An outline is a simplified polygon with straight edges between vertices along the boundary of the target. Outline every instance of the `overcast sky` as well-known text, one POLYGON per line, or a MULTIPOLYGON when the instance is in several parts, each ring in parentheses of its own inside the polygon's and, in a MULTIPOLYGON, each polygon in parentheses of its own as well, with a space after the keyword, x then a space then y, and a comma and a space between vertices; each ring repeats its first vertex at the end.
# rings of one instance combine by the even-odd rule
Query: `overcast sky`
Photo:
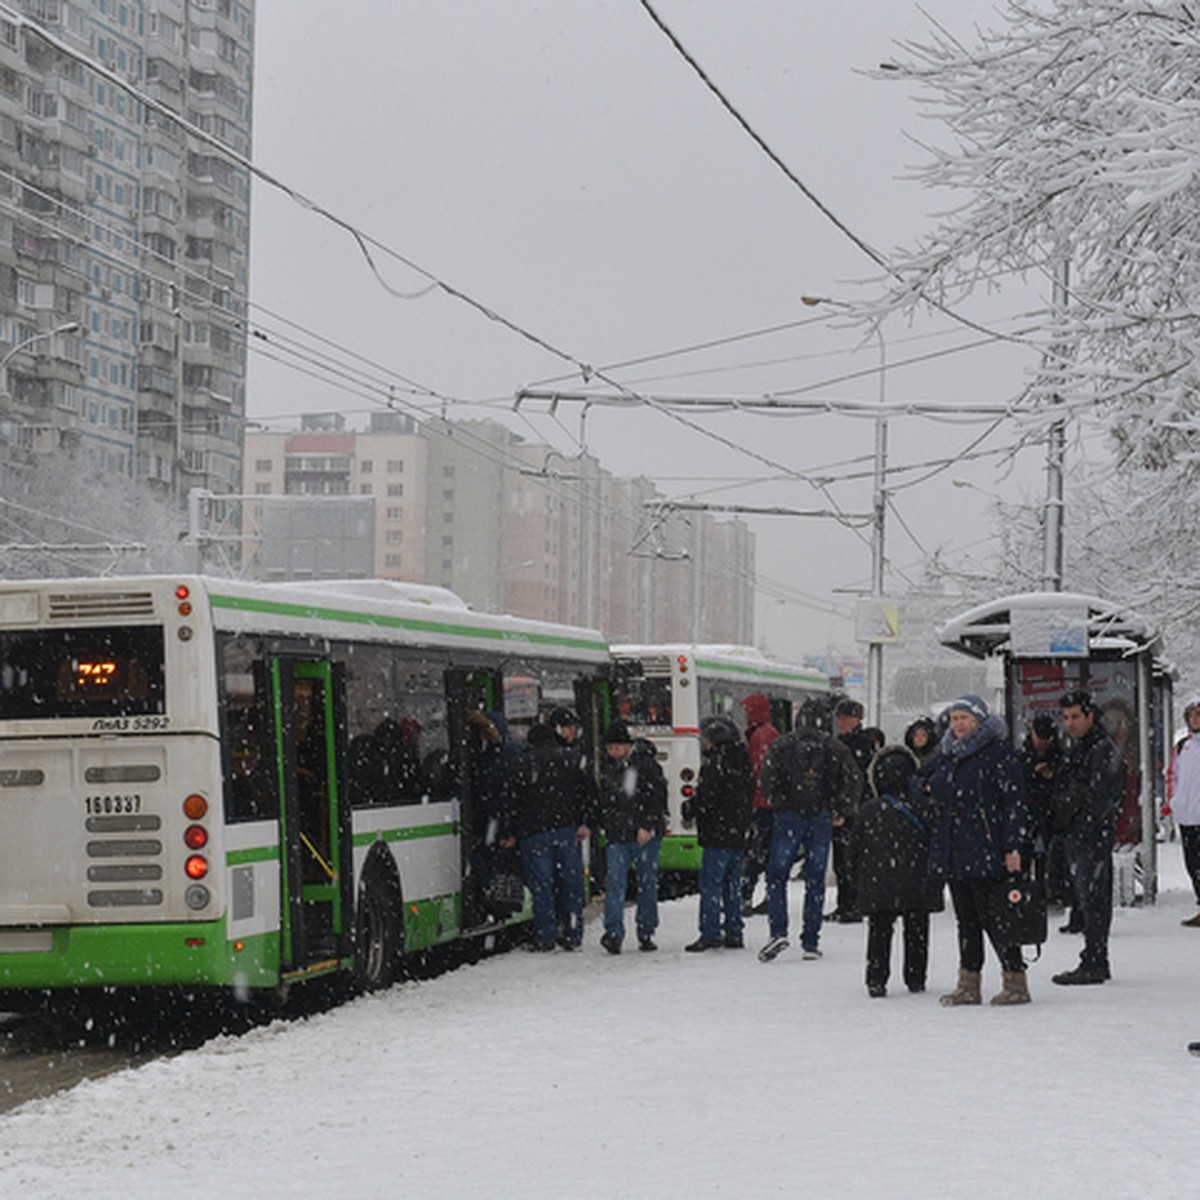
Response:
MULTIPOLYGON (((460 2, 441 0, 258 0, 253 156, 260 167, 374 241, 371 252, 384 287, 350 233, 272 188, 255 185, 251 322, 273 340, 253 339, 248 417, 266 421, 335 407, 360 423, 376 400, 297 370, 293 337, 320 356, 358 354, 397 384, 397 401, 462 417, 490 415, 573 454, 582 436, 579 407, 510 409, 518 387, 550 381, 580 387, 579 362, 602 368, 650 356, 655 360, 610 371, 623 385, 656 395, 751 395, 808 388, 808 396, 876 400, 879 342, 802 305, 804 293, 853 300, 868 294, 879 269, 798 190, 734 121, 635 0, 460 2), (438 289, 400 260, 409 260, 523 331, 519 332, 438 289), (795 322, 794 328, 685 355, 667 352, 795 322), (405 378, 440 398, 406 393, 405 378)), ((903 89, 862 75, 896 53, 896 40, 924 36, 929 20, 905 0, 737 2, 655 0, 654 8, 751 126, 841 221, 883 253, 913 242, 933 211, 950 203, 902 177, 924 154, 911 138, 945 138, 903 89)), ((669 496, 697 494, 714 503, 827 507, 827 497, 797 481, 756 482, 778 470, 845 472, 845 461, 872 453, 872 423, 843 416, 695 418, 723 440, 706 438, 660 412, 591 408, 583 442, 616 475, 649 474, 669 496)), ((759 638, 787 659, 853 639, 851 589, 866 587, 871 569, 866 539, 830 521, 755 517, 759 572, 769 583, 759 610, 759 638)), ((971 460, 899 493, 888 526, 889 586, 901 588, 938 547, 977 556, 989 522, 987 493, 1041 496, 1040 451, 1031 450, 1012 467, 999 457, 971 460)), ((887 399, 997 404, 1018 395, 1030 360, 997 349, 954 352, 886 373, 887 399)), ((986 427, 900 418, 891 422, 890 465, 909 464, 966 448, 986 427)), ((882 330, 889 363, 974 342, 978 335, 939 318, 910 325, 895 317, 882 330)), ((964 39, 1000 18, 984 0, 926 0, 926 11, 964 39)), ((974 313, 1002 328, 1038 296, 994 297, 974 313)), ((870 508, 870 479, 834 487, 836 503, 851 513, 870 508)), ((1011 445, 1016 431, 1005 426, 981 444, 983 450, 1011 445)))

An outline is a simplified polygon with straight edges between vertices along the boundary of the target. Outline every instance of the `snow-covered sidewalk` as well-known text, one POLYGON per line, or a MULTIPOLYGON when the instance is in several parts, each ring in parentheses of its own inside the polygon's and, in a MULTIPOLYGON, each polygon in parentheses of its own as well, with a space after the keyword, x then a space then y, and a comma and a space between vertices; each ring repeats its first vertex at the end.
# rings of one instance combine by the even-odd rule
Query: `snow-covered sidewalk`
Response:
MULTIPOLYGON (((696 899, 664 904, 659 953, 604 954, 592 926, 580 955, 511 953, 428 982, 407 984, 300 1023, 281 1023, 93 1082, 0 1118, 0 1195, 37 1197, 118 1196, 528 1197, 605 1196, 1008 1197, 1193 1197, 1197 1192, 1194 1146, 1200 1064, 1184 1047, 1200 1035, 1200 932, 1179 927, 1192 910, 1175 846, 1165 846, 1161 902, 1153 908, 1117 910, 1112 946, 1114 981, 1102 987, 1055 988, 1049 975, 1075 962, 1079 941, 1055 932, 1030 976, 1033 1006, 944 1010, 936 1002, 955 974, 953 923, 948 913, 935 918, 930 991, 870 1000, 862 987, 864 926, 826 927, 821 962, 802 962, 794 948, 769 966, 755 961, 766 919, 750 920, 748 950, 684 954, 695 933, 696 899)), ((985 996, 998 987, 998 968, 988 959, 985 996)))

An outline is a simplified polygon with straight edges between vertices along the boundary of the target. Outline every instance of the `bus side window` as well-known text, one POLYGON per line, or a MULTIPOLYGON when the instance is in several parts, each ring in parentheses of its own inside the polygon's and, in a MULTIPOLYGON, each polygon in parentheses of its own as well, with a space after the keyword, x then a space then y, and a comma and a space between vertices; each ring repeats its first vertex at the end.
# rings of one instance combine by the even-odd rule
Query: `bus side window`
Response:
POLYGON ((278 813, 274 783, 274 758, 269 746, 267 679, 265 662, 255 661, 253 647, 229 639, 221 645, 221 683, 224 736, 226 815, 231 822, 274 818, 278 813))

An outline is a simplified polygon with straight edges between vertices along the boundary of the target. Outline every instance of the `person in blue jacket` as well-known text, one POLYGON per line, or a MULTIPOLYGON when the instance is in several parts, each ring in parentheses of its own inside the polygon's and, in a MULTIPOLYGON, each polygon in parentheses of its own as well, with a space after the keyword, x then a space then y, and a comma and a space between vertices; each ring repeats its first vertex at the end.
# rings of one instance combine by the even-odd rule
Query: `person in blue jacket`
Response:
MULTIPOLYGON (((930 837, 930 876, 947 881, 956 917, 960 964, 957 987, 939 999, 944 1006, 980 1005, 988 899, 995 890, 995 881, 1020 872, 1031 852, 1032 833, 1022 768, 1007 738, 1007 725, 976 695, 963 695, 950 706, 949 727, 942 739, 941 752, 929 771, 913 775, 914 799, 921 800, 919 789, 928 789, 933 815, 930 837)), ((1003 988, 990 1002, 997 1005, 1026 1004, 1030 999, 1020 945, 997 945, 988 932, 1002 969, 1003 988)))

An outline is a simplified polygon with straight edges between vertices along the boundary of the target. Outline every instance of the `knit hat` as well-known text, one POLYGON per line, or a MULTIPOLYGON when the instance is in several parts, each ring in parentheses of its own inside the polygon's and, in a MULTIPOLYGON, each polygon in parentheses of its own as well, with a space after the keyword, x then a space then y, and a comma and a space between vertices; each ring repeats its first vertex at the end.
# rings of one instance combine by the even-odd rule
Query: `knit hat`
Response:
POLYGON ((716 715, 703 718, 700 723, 700 733, 703 738, 714 745, 734 743, 739 740, 740 734, 735 724, 727 717, 716 715))
POLYGON ((973 716, 980 721, 985 720, 989 714, 988 707, 982 698, 973 694, 966 694, 955 700, 949 707, 949 713, 965 712, 973 716))
POLYGON ((567 726, 580 726, 580 720, 577 714, 572 710, 564 706, 560 706, 553 709, 549 715, 547 723, 553 728, 561 728, 567 726))
POLYGON ((873 792, 877 796, 889 795, 899 798, 906 797, 909 779, 919 764, 917 757, 907 746, 890 745, 881 748, 871 761, 868 768, 868 779, 873 792))
POLYGON ((1185 718, 1189 712, 1200 709, 1200 694, 1191 696, 1183 709, 1185 718))
POLYGON ((857 718, 861 719, 864 714, 864 707, 860 702, 846 696, 838 701, 834 710, 834 715, 839 716, 857 718))
POLYGON ((603 736, 605 746, 616 744, 625 745, 633 743, 627 723, 621 720, 614 720, 606 729, 603 736))

